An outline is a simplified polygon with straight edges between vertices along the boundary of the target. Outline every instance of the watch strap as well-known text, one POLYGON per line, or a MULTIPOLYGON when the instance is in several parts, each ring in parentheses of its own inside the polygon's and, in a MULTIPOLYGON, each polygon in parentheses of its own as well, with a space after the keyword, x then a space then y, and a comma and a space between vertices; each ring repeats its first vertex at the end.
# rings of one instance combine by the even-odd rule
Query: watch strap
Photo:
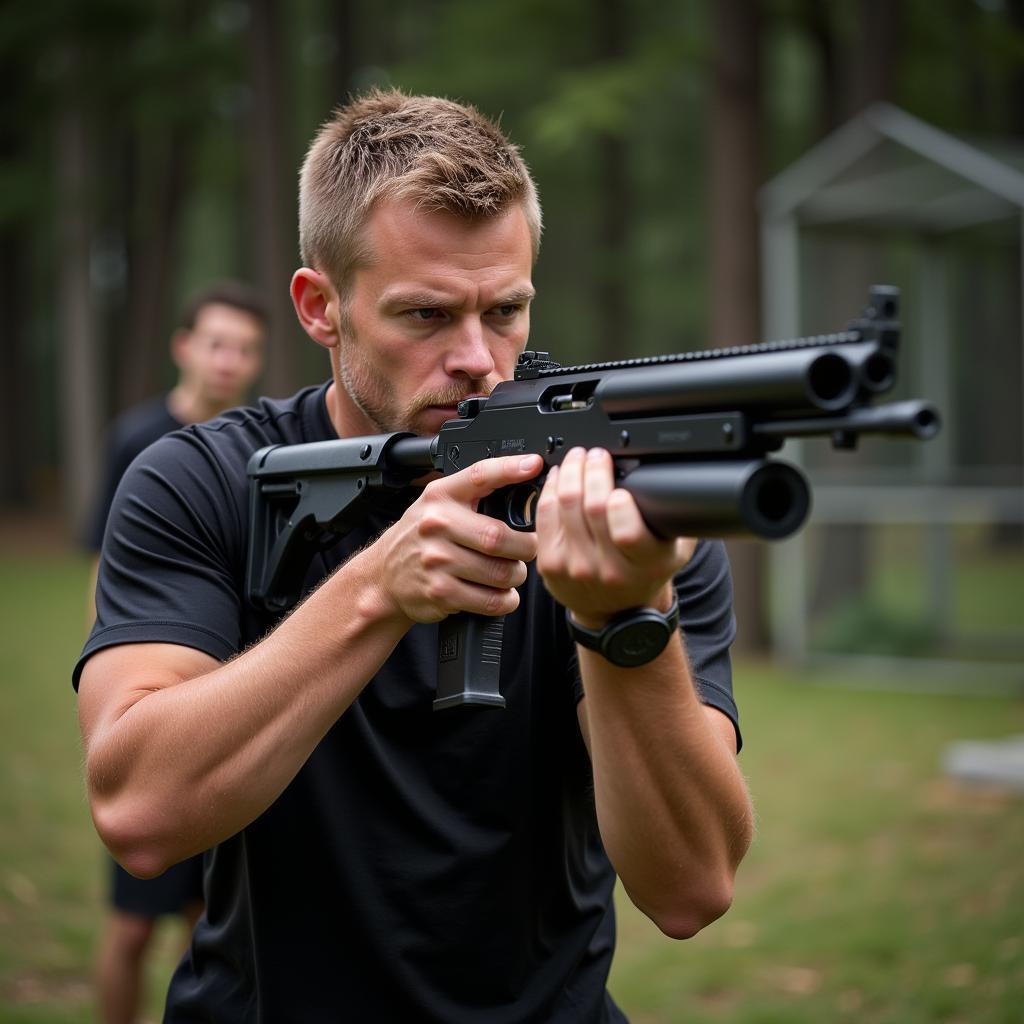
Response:
MULTIPOLYGON (((663 650, 672 634, 677 630, 679 621, 679 606, 677 593, 673 590, 672 604, 666 613, 650 606, 628 609, 613 616, 601 629, 595 630, 581 625, 574 620, 570 611, 566 608, 566 621, 569 633, 573 640, 582 646, 597 652, 613 663, 627 667, 638 666, 652 660, 663 650), (624 658, 623 653, 617 653, 620 645, 616 643, 616 638, 621 638, 624 632, 652 626, 661 626, 663 639, 659 644, 644 645, 624 658)), ((643 631, 645 637, 658 636, 648 629, 643 631)))

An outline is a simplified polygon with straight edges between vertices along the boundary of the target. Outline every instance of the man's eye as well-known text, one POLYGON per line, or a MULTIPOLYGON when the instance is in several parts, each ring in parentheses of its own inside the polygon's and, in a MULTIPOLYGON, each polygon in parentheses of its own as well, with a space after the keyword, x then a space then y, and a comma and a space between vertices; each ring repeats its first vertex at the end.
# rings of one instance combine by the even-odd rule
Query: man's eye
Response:
POLYGON ((434 308, 420 308, 411 311, 410 314, 415 320, 428 321, 434 319, 440 312, 434 308))
POLYGON ((509 318, 515 315, 521 308, 519 304, 508 304, 495 307, 494 311, 500 316, 504 318, 509 318))

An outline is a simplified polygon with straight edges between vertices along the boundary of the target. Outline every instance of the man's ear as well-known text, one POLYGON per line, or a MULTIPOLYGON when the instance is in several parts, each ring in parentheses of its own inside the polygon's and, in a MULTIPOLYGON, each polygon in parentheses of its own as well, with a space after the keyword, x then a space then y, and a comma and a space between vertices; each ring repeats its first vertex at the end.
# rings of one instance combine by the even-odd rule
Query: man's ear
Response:
POLYGON ((191 339, 191 332, 183 327, 175 330, 171 338, 170 345, 170 353, 172 360, 179 371, 185 369, 185 353, 188 345, 191 339))
POLYGON ((291 282, 290 293, 299 322, 308 335, 319 344, 328 349, 337 347, 339 340, 337 330, 330 314, 332 304, 336 314, 338 299, 337 294, 327 275, 310 268, 300 268, 294 274, 291 282))

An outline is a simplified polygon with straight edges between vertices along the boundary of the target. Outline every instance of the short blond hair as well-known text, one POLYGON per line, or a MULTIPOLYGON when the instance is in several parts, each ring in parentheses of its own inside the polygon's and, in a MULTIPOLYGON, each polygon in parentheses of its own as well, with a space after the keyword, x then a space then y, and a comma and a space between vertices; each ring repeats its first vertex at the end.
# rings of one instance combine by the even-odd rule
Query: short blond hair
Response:
POLYGON ((516 146, 509 142, 498 126, 473 107, 437 97, 407 95, 398 90, 375 90, 339 109, 321 126, 308 151, 301 171, 299 201, 300 250, 304 264, 325 273, 340 292, 346 292, 353 270, 370 257, 361 238, 362 229, 375 203, 388 199, 405 199, 426 210, 442 210, 471 219, 497 217, 516 203, 521 204, 530 230, 534 259, 539 250, 542 221, 536 187, 516 146))

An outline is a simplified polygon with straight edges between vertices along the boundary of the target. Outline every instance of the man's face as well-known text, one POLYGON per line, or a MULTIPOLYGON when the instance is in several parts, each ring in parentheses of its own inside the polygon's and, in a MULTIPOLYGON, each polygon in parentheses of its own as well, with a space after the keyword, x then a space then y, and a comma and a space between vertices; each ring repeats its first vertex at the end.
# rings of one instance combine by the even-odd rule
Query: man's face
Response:
POLYGON ((364 238, 372 258, 370 264, 356 270, 340 322, 338 402, 342 425, 352 434, 410 430, 420 434, 436 433, 441 424, 457 415, 456 404, 467 397, 488 394, 499 381, 510 378, 529 333, 529 304, 533 296, 531 239, 524 214, 518 205, 494 219, 470 221, 445 212, 423 212, 406 202, 392 201, 378 206, 367 221, 364 238))
POLYGON ((212 304, 201 307, 192 330, 181 335, 174 350, 183 380, 211 405, 227 407, 241 403, 262 369, 264 330, 259 318, 238 308, 222 304, 212 304))

